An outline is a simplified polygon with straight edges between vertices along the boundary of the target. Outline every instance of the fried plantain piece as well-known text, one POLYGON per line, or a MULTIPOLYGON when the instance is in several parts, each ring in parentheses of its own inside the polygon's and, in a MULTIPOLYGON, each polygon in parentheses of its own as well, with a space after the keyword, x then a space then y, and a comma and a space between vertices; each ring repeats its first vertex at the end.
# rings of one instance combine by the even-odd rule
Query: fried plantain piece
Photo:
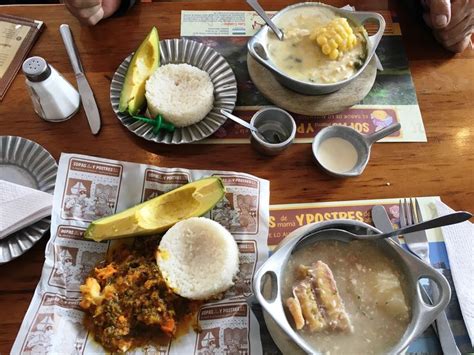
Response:
POLYGON ((297 297, 296 296, 294 297, 290 297, 286 300, 286 304, 289 310, 289 311, 293 318, 297 330, 301 330, 304 326, 305 325, 305 321, 302 312, 301 306, 297 297))

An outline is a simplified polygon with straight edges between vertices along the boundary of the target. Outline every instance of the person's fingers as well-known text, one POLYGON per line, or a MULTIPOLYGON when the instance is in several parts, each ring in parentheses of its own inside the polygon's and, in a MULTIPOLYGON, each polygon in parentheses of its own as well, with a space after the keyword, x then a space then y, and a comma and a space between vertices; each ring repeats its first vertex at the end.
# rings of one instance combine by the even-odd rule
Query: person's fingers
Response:
POLYGON ((470 45, 472 50, 472 46, 470 36, 468 37, 466 37, 461 41, 449 47, 447 47, 447 49, 455 53, 460 53, 464 51, 470 45))
POLYGON ((104 18, 108 17, 115 13, 119 8, 121 4, 121 0, 102 0, 102 7, 104 11, 104 18))
POLYGON ((474 22, 474 0, 472 2, 473 9, 467 9, 462 6, 464 4, 460 1, 465 1, 463 0, 456 2, 452 3, 451 13, 451 17, 450 22, 443 30, 452 28, 461 22, 473 24, 474 22))
POLYGON ((101 4, 101 0, 67 0, 63 1, 71 6, 70 7, 78 9, 82 9, 94 7, 101 4))
POLYGON ((470 45, 471 39, 471 32, 469 31, 460 33, 452 37, 447 40, 443 39, 438 32, 434 31, 434 35, 437 41, 443 45, 447 49, 454 52, 458 52, 462 51, 470 45))
POLYGON ((449 23, 451 19, 451 4, 450 0, 430 0, 430 11, 431 21, 433 28, 442 28, 446 27, 449 23))
POLYGON ((446 29, 438 30, 438 36, 442 42, 447 48, 457 43, 462 41, 466 37, 470 37, 473 31, 474 24, 467 18, 452 27, 450 26, 446 29))
POLYGON ((463 18, 460 16, 455 16, 453 15, 451 16, 449 24, 445 28, 439 29, 437 28, 433 25, 431 13, 427 12, 426 12, 422 14, 423 19, 427 26, 433 29, 439 30, 443 30, 447 28, 452 27, 459 23, 459 22, 463 21, 463 18))
POLYGON ((473 32, 473 27, 472 25, 468 28, 467 28, 462 32, 455 35, 454 35, 447 40, 446 41, 446 45, 450 47, 462 41, 466 38, 468 38, 470 41, 470 38, 473 32))
POLYGON ((428 0, 420 0, 421 5, 424 12, 429 12, 429 5, 430 1, 428 0))
POLYGON ((426 12, 422 14, 424 21, 428 27, 433 28, 433 25, 431 20, 431 16, 429 12, 426 12))
POLYGON ((89 25, 94 25, 98 22, 103 18, 104 14, 101 4, 89 8, 83 9, 79 9, 72 7, 69 3, 65 3, 66 6, 77 19, 82 23, 89 25))
POLYGON ((97 24, 104 16, 104 11, 101 5, 99 9, 94 15, 92 15, 88 20, 88 24, 93 25, 97 24))
POLYGON ((97 13, 102 6, 100 4, 92 7, 91 7, 77 10, 77 14, 81 19, 85 20, 91 17, 97 13))

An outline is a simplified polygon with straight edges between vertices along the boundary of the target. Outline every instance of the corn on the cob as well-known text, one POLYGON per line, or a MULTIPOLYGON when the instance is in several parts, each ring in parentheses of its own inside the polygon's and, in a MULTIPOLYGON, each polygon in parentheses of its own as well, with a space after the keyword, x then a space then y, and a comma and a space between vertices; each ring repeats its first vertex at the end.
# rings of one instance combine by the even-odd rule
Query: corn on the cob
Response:
POLYGON ((349 24, 346 18, 339 17, 334 19, 325 26, 317 28, 311 35, 311 39, 316 41, 316 42, 320 47, 324 55, 328 56, 330 59, 335 60, 343 53, 352 49, 357 43, 357 38, 352 28, 349 24))

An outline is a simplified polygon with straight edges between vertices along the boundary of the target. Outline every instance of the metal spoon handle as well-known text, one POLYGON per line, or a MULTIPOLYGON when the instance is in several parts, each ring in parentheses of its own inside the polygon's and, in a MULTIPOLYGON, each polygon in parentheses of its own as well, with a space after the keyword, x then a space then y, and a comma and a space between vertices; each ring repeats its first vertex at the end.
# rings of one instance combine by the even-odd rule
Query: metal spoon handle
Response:
POLYGON ((278 38, 279 40, 283 40, 284 35, 283 34, 283 33, 274 23, 267 15, 259 3, 258 0, 247 0, 247 2, 257 13, 266 23, 272 30, 278 38))
POLYGON ((228 118, 245 127, 254 132, 258 133, 258 129, 246 121, 222 109, 219 112, 228 118))
POLYGON ((396 124, 391 125, 380 130, 374 133, 367 136, 365 136, 365 138, 368 144, 371 145, 375 142, 401 129, 401 127, 400 123, 396 123, 396 124))
POLYGON ((456 212, 413 225, 398 229, 388 233, 386 233, 368 236, 357 236, 363 239, 382 239, 409 233, 430 229, 449 225, 463 222, 471 218, 472 214, 462 211, 460 212, 456 212))

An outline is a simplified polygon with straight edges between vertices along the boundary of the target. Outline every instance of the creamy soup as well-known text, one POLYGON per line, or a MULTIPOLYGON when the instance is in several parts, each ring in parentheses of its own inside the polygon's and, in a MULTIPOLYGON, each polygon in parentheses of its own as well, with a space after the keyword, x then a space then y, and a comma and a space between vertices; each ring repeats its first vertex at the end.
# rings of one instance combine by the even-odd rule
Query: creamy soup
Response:
POLYGON ((400 272, 394 261, 384 254, 372 241, 355 241, 348 243, 336 241, 322 241, 296 251, 291 257, 285 272, 282 292, 288 308, 299 295, 301 307, 308 309, 305 300, 300 297, 308 275, 314 276, 311 285, 316 288, 313 292, 306 290, 317 307, 310 308, 313 315, 319 312, 318 319, 310 317, 298 320, 290 308, 288 313, 289 319, 302 337, 318 351, 334 354, 378 354, 385 353, 401 339, 410 320, 411 312, 402 288, 405 283, 404 275, 400 272), (331 289, 331 280, 337 288, 331 289))
POLYGON ((349 51, 345 52, 336 60, 332 60, 325 55, 315 41, 310 38, 311 33, 318 27, 325 26, 338 16, 329 9, 317 7, 304 7, 290 10, 274 22, 284 31, 284 40, 280 41, 270 30, 267 49, 272 62, 282 71, 294 79, 314 83, 332 83, 344 80, 354 75, 363 63, 366 57, 366 41, 361 31, 353 28, 357 39, 357 44, 349 51))
POLYGON ((319 162, 327 169, 337 173, 345 173, 351 171, 356 166, 358 159, 358 154, 354 145, 347 140, 339 137, 332 137, 322 141, 316 153, 319 162))

